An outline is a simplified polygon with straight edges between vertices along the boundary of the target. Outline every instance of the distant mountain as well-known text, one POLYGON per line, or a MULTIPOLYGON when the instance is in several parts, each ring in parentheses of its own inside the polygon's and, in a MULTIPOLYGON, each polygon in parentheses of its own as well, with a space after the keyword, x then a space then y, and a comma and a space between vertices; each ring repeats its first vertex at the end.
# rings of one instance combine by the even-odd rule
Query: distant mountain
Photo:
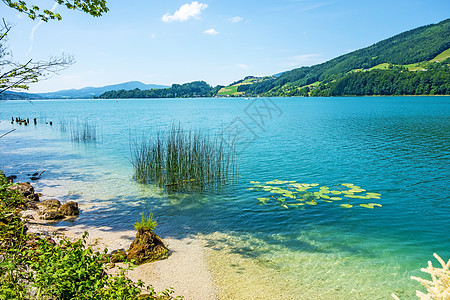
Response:
POLYGON ((109 91, 121 90, 142 89, 156 89, 167 88, 168 86, 159 85, 151 84, 145 84, 141 82, 137 81, 131 81, 124 83, 111 85, 100 87, 87 87, 79 89, 62 90, 54 92, 43 93, 39 93, 35 94, 43 98, 48 99, 75 99, 80 98, 84 99, 88 98, 93 98, 102 94, 109 91))
POLYGON ((397 35, 370 46, 338 57, 323 63, 309 67, 302 67, 256 82, 251 82, 237 86, 234 96, 254 96, 258 95, 267 96, 330 96, 353 95, 387 95, 448 94, 448 87, 450 79, 449 61, 450 53, 450 18, 439 23, 420 27, 397 35), (362 82, 357 86, 347 88, 344 86, 356 81, 362 82))
POLYGON ((33 94, 22 92, 14 92, 6 91, 2 93, 0 93, 0 100, 32 100, 41 99, 43 98, 35 94, 33 94))

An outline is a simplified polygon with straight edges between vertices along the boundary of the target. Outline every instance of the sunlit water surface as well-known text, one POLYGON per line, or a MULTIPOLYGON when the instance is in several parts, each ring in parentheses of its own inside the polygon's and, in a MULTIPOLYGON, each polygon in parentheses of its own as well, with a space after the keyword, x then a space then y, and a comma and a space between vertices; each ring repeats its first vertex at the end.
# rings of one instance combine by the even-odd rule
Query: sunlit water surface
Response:
POLYGON ((164 237, 182 237, 194 234, 213 250, 209 261, 224 297, 264 299, 270 295, 274 299, 389 299, 392 292, 404 299, 414 299, 415 290, 421 288, 418 283, 409 279, 410 275, 421 275, 420 268, 425 267, 435 251, 445 259, 450 259, 450 97, 390 97, 356 98, 200 99, 130 100, 10 101, 0 103, 0 134, 15 128, 14 132, 0 139, 0 167, 8 174, 17 174, 22 181, 30 180, 28 174, 45 170, 40 180, 35 183, 37 189, 45 192, 45 197, 79 201, 82 211, 80 217, 72 223, 62 222, 58 225, 106 226, 112 231, 130 229, 141 212, 153 212, 159 224, 157 232, 164 237), (186 195, 167 195, 154 186, 143 186, 132 180, 133 169, 130 160, 130 145, 145 136, 167 128, 172 124, 179 124, 184 128, 200 129, 209 134, 224 132, 226 138, 236 137, 239 162, 238 181, 218 190, 186 195), (337 204, 321 202, 317 205, 287 209, 275 204, 258 205, 256 198, 262 194, 247 189, 252 181, 266 182, 274 179, 293 180, 302 183, 317 183, 331 187, 346 182, 383 195, 377 202, 384 206, 369 209, 356 206, 351 209, 340 208, 337 204), (65 123, 87 120, 96 125, 99 139, 94 143, 73 143, 69 133, 62 130, 65 123), (37 118, 38 125, 21 126, 10 122, 11 117, 37 118))

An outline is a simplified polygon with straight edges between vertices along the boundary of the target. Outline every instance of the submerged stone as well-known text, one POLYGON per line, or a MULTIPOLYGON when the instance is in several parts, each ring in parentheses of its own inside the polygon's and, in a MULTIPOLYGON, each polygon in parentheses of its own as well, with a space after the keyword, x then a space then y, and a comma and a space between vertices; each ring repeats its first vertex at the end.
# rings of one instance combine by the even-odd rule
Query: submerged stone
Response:
POLYGON ((127 257, 127 261, 132 261, 136 264, 141 264, 145 263, 166 258, 168 255, 168 249, 165 245, 161 238, 151 231, 138 231, 135 239, 130 246, 127 257))

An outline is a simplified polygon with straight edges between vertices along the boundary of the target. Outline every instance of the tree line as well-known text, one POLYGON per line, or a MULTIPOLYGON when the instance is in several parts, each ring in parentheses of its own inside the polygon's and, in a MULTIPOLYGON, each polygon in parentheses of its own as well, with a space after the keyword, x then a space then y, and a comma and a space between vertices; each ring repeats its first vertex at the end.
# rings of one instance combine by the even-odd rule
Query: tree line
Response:
POLYGON ((126 90, 110 91, 106 92, 95 98, 105 99, 134 98, 181 98, 204 97, 211 97, 217 94, 222 86, 213 87, 203 81, 196 81, 194 82, 186 83, 181 85, 179 84, 173 84, 170 88, 160 89, 141 90, 137 88, 133 90, 126 90))

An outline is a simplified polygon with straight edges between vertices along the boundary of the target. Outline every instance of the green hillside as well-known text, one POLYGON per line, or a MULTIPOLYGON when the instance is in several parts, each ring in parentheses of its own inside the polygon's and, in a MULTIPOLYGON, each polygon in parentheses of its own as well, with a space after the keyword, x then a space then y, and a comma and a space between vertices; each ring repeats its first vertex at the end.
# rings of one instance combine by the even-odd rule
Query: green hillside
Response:
POLYGON ((438 61, 444 69, 449 65, 443 63, 450 55, 450 18, 439 23, 420 27, 400 34, 377 43, 373 45, 338 57, 324 63, 309 67, 298 68, 282 74, 278 77, 247 85, 239 86, 235 92, 248 96, 262 95, 269 96, 291 96, 326 95, 317 92, 312 94, 310 90, 324 90, 326 85, 330 85, 346 76, 350 78, 367 76, 367 71, 376 73, 376 77, 372 74, 369 78, 374 80, 384 74, 379 71, 386 71, 397 74, 402 72, 423 71, 428 74, 415 74, 410 76, 419 78, 438 76, 433 74, 441 70, 429 67, 430 61, 434 64, 438 61))

